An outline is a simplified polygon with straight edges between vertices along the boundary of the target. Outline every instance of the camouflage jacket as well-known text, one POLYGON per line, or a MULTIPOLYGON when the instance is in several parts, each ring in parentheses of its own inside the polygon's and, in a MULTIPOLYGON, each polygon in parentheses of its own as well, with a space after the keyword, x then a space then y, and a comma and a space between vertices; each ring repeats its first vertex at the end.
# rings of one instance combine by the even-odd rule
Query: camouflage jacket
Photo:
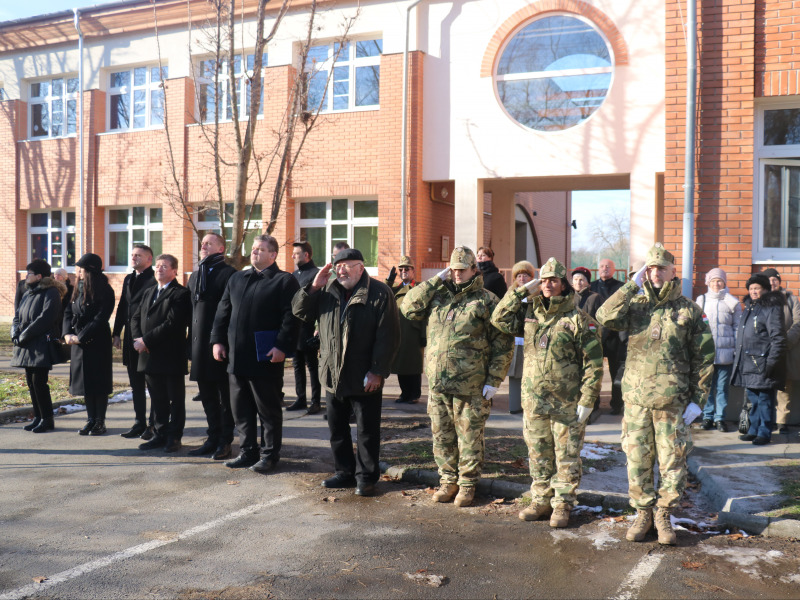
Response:
POLYGON ((503 332, 519 337, 524 335, 524 365, 522 381, 523 402, 532 402, 533 414, 574 414, 577 406, 593 407, 601 388, 603 369, 603 354, 597 325, 588 315, 575 306, 573 293, 552 298, 546 307, 541 295, 534 296, 528 303, 521 302, 527 293, 524 287, 506 294, 493 313, 492 324, 503 332))
POLYGON ((665 284, 660 293, 647 281, 644 285, 644 294, 637 295, 639 288, 635 282, 629 281, 606 301, 597 312, 596 317, 602 325, 611 329, 629 332, 627 360, 622 385, 624 402, 652 409, 681 408, 693 402, 702 407, 708 394, 715 355, 715 348, 709 327, 699 306, 681 295, 678 278, 665 284))
POLYGON ((437 275, 407 291, 401 307, 402 314, 410 320, 424 320, 428 318, 426 372, 432 392, 467 396, 481 395, 484 384, 499 388, 509 367, 513 350, 513 337, 499 331, 491 325, 490 319, 498 300, 496 296, 483 288, 483 277, 478 273, 461 292, 451 282, 443 283, 437 275))

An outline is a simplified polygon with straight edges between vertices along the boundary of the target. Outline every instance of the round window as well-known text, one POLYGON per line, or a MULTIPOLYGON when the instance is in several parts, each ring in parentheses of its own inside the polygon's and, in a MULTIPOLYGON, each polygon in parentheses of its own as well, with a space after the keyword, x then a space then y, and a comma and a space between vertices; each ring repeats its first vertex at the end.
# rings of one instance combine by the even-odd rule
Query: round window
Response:
POLYGON ((601 106, 611 84, 613 64, 610 48, 602 34, 590 23, 576 16, 554 15, 537 19, 522 28, 512 37, 503 50, 497 68, 495 79, 499 99, 510 116, 524 126, 540 131, 555 131, 567 129, 580 123, 590 116, 601 106))

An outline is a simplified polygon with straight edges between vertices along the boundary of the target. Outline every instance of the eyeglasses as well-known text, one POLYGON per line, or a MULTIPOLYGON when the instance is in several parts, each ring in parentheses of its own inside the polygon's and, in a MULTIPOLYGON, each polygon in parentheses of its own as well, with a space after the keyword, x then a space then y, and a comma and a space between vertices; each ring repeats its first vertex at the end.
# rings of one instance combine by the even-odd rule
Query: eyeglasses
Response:
POLYGON ((334 266, 337 270, 342 269, 348 271, 349 271, 359 266, 363 267, 363 263, 358 262, 358 263, 349 264, 342 262, 334 266))
POLYGON ((398 270, 401 271, 409 271, 413 269, 412 267, 398 267, 398 270))

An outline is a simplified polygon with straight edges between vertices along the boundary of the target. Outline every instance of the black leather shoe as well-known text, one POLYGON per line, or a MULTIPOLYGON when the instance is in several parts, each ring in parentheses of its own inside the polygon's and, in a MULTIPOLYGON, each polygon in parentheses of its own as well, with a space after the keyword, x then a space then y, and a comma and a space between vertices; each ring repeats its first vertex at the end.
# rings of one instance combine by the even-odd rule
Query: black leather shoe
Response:
POLYGON ((356 481, 354 476, 337 473, 333 476, 322 481, 322 487, 333 489, 351 488, 356 486, 356 481))
POLYGON ((355 492, 356 495, 366 497, 374 496, 376 493, 376 488, 375 484, 371 483, 363 482, 358 482, 355 492))
POLYGON ((395 403, 408 403, 409 401, 409 400, 401 396, 402 397, 398 397, 395 401, 395 403))
POLYGON ((288 411, 294 411, 305 410, 307 409, 307 405, 306 401, 297 400, 285 409, 288 411))
POLYGON ((739 439, 742 441, 752 441, 756 439, 756 436, 751 434, 742 434, 744 435, 739 435, 739 439))
POLYGON ((214 453, 218 446, 217 441, 210 438, 207 438, 201 446, 189 451, 187 455, 194 456, 200 456, 212 454, 214 453))
POLYGON ((83 428, 78 431, 79 435, 84 436, 89 435, 95 424, 95 421, 91 420, 87 420, 87 421, 83 428))
POLYGON ((155 433, 154 426, 149 424, 145 429, 140 435, 140 439, 147 441, 154 439, 155 433))
POLYGON ((104 419, 98 419, 89 433, 90 436, 98 436, 103 435, 107 433, 107 429, 104 423, 104 419))
POLYGON ((35 417, 32 422, 27 425, 26 425, 22 428, 27 431, 31 431, 37 427, 41 421, 41 418, 37 417, 35 417))
POLYGON ((182 445, 181 438, 176 438, 172 439, 169 439, 166 444, 164 451, 167 453, 173 453, 177 452, 181 449, 182 445))
POLYGON ((764 437, 754 437, 756 438, 752 440, 752 444, 757 445, 765 445, 770 443, 770 440, 764 437))
POLYGON ((139 437, 145 432, 146 428, 143 424, 135 423, 128 431, 120 434, 124 438, 130 439, 139 437))
POLYGON ((710 419, 706 419, 704 420, 703 420, 701 428, 706 431, 711 430, 714 428, 714 424, 712 420, 710 419))
POLYGON ((54 420, 42 420, 36 427, 32 429, 32 433, 43 433, 49 431, 54 430, 54 420))
POLYGON ((782 424, 780 425, 779 426, 778 433, 782 435, 788 435, 789 433, 789 429, 787 425, 783 424, 782 424))
POLYGON ((213 460, 224 460, 230 458, 232 454, 231 444, 220 444, 217 448, 213 456, 213 460))
POLYGON ((717 431, 724 432, 728 432, 727 424, 723 421, 716 421, 714 425, 717 431))
POLYGON ((150 440, 146 442, 139 445, 139 450, 147 450, 156 449, 165 446, 167 442, 164 437, 156 436, 154 435, 150 440))
POLYGON ((609 414, 615 416, 621 415, 623 411, 622 407, 616 406, 612 407, 609 414))
POLYGON ((259 455, 257 451, 255 452, 246 450, 242 450, 238 456, 234 459, 226 461, 224 465, 230 468, 248 468, 259 462, 259 455))
POLYGON ((319 402, 315 403, 312 403, 309 407, 307 411, 307 414, 311 415, 318 414, 321 410, 321 406, 319 402))
POLYGON ((259 473, 266 474, 275 471, 277 467, 278 461, 271 458, 265 457, 260 459, 257 463, 249 467, 249 470, 259 473))

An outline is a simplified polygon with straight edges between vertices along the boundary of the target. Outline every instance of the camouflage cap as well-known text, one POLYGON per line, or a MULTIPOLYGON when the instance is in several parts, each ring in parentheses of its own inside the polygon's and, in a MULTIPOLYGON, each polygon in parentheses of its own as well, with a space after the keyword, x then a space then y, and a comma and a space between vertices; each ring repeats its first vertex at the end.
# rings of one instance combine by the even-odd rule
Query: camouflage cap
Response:
POLYGON ((476 267, 476 256, 472 250, 463 246, 461 246, 454 249, 451 255, 449 266, 452 269, 467 269, 472 267, 476 267))
POLYGON ((648 267, 653 266, 667 267, 674 266, 674 257, 670 252, 666 250, 661 242, 656 242, 654 246, 649 250, 646 256, 645 263, 648 267))
POLYGON ((400 260, 397 266, 400 267, 407 267, 414 268, 414 266, 413 262, 409 256, 405 255, 404 255, 402 256, 401 256, 400 260))
POLYGON ((565 266, 552 256, 540 269, 540 279, 551 278, 557 278, 561 279, 566 277, 567 271, 565 266))

